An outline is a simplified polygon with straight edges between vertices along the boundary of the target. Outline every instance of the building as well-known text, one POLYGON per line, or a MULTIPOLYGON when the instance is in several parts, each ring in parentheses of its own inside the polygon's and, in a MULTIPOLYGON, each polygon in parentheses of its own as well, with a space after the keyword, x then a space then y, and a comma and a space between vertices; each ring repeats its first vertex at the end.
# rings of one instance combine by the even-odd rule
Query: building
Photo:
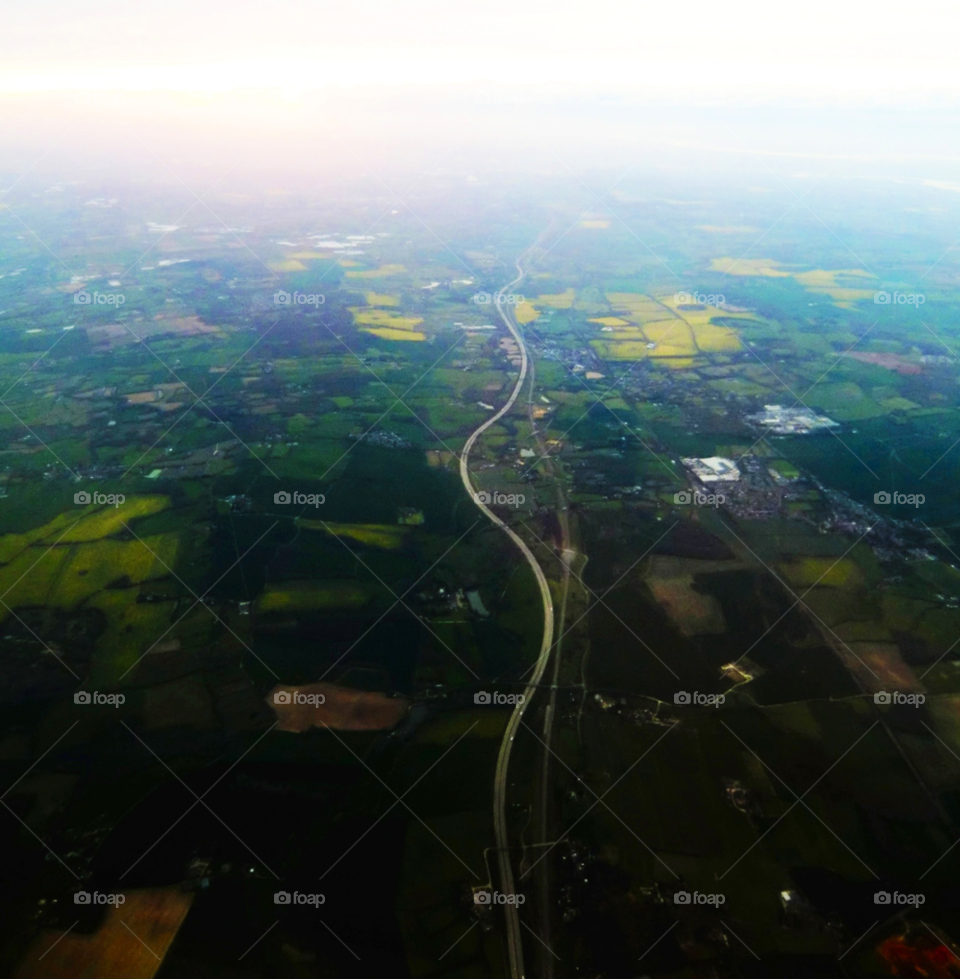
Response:
POLYGON ((765 405, 763 411, 754 415, 748 416, 748 420, 777 434, 806 434, 838 427, 838 423, 807 408, 785 408, 779 405, 765 405))
POLYGON ((721 457, 710 457, 706 458, 684 458, 680 460, 685 468, 699 480, 705 484, 720 482, 734 482, 739 481, 741 475, 735 461, 721 457))

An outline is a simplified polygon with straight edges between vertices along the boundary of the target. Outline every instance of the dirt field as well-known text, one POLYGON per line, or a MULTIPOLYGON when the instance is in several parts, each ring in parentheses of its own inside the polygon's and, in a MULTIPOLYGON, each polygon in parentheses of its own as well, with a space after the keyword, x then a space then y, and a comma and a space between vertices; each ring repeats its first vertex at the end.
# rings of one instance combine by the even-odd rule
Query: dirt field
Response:
POLYGON ((389 697, 381 693, 355 690, 328 683, 317 683, 302 686, 278 685, 267 694, 266 702, 279 718, 278 730, 298 732, 325 725, 336 730, 387 730, 398 724, 405 716, 409 708, 409 701, 402 698, 389 697), (324 703, 295 703, 294 693, 302 695, 323 695, 324 703), (290 703, 276 703, 274 696, 279 693, 290 694, 290 703))
POLYGON ((853 351, 845 354, 851 358, 866 363, 877 365, 904 375, 913 375, 920 374, 922 370, 919 364, 908 361, 896 354, 886 353, 853 351))

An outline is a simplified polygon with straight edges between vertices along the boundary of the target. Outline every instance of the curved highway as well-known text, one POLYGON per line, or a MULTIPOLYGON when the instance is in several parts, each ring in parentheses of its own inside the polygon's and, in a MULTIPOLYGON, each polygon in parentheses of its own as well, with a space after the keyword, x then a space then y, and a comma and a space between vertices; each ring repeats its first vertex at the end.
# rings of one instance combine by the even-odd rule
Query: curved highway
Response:
MULTIPOLYGON (((494 792, 494 827, 501 889, 504 894, 516 893, 514 877, 510 856, 507 820, 507 775, 514 739, 526 709, 531 702, 549 661, 554 629, 554 608, 546 576, 531 550, 515 531, 504 522, 485 504, 479 501, 470 479, 468 460, 473 446, 478 438, 512 409, 526 380, 529 369, 529 358, 522 334, 509 316, 507 304, 498 302, 504 292, 518 284, 524 276, 519 259, 516 264, 518 276, 493 296, 498 313, 519 346, 521 357, 521 370, 514 389, 506 403, 471 434, 460 455, 460 473, 465 489, 487 518, 506 533, 521 551, 538 581, 544 612, 543 640, 535 667, 525 689, 523 702, 517 704, 509 720, 501 746, 496 770, 494 792)), ((510 975, 512 979, 524 979, 525 974, 519 914, 516 903, 503 906, 506 919, 510 975)))

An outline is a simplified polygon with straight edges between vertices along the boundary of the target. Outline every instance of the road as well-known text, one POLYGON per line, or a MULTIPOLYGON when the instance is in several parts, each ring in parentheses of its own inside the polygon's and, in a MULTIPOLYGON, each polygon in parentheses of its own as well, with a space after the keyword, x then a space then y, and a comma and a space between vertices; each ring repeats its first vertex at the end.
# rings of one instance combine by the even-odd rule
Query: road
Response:
MULTIPOLYGON (((494 784, 494 827, 501 892, 507 894, 517 893, 511 860, 507 816, 508 769, 514 741, 525 711, 531 702, 548 664, 553 641, 554 627, 554 607, 546 576, 531 550, 518 534, 477 498, 476 491, 471 482, 468 462, 471 450, 479 437, 513 408, 530 371, 529 356, 521 333, 511 318, 506 303, 496 302, 497 312, 520 348, 521 360, 520 374, 511 395, 502 407, 475 430, 467 440, 460 457, 460 474, 465 489, 485 516, 508 535, 521 552, 535 575, 540 591, 544 614, 543 637, 537 661, 524 692, 524 701, 516 706, 509 720, 499 752, 494 784)), ((521 929, 517 904, 502 905, 506 920, 509 967, 511 979, 524 979, 525 972, 521 929)), ((524 277, 520 256, 516 264, 518 276, 496 293, 495 300, 518 284, 524 277)))
MULTIPOLYGON (((559 557, 563 570, 560 588, 561 599, 559 616, 555 620, 555 628, 560 631, 565 623, 570 584, 571 567, 578 554, 571 546, 570 518, 567 499, 553 459, 534 414, 533 399, 535 384, 535 365, 532 365, 528 409, 528 418, 537 443, 537 452, 544 472, 553 477, 557 494, 556 513, 561 536, 559 557)), ((562 630, 555 643, 552 674, 544 712, 539 783, 534 810, 537 829, 536 846, 544 846, 552 839, 551 766, 553 735, 563 635, 562 630)), ((552 901, 551 860, 534 858, 536 873, 536 892, 538 896, 539 947, 534 949, 538 954, 540 979, 554 979, 553 927, 554 905, 552 901)), ((529 854, 525 848, 520 867, 527 868, 529 854)))

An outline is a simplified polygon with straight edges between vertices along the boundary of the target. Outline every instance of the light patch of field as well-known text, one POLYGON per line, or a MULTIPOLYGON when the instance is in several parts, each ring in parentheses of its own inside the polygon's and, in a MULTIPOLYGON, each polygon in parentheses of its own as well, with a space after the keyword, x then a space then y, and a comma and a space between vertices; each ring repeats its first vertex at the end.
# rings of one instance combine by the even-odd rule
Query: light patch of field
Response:
POLYGON ((270 269, 277 272, 288 272, 305 271, 307 266, 297 259, 289 258, 268 263, 270 269))
POLYGON ((388 310, 354 307, 349 307, 356 325, 360 327, 361 331, 369 333, 382 339, 406 341, 424 341, 427 335, 414 329, 424 321, 419 317, 404 317, 388 310))
POLYGON ((647 351, 648 357, 655 358, 688 357, 697 353, 697 347, 690 328, 680 320, 671 322, 654 324, 643 327, 649 341, 656 343, 656 347, 647 351))
POLYGON ((407 714, 410 704, 405 698, 388 696, 380 692, 362 691, 323 682, 294 687, 280 684, 274 687, 264 700, 278 718, 277 730, 298 733, 317 727, 326 727, 337 730, 362 731, 388 730, 396 726, 407 714), (305 695, 318 695, 324 698, 323 703, 294 703, 293 692, 305 695), (290 695, 290 703, 276 703, 276 694, 290 695))
POLYGON ((729 327, 713 324, 713 319, 718 317, 757 320, 753 313, 713 308, 680 308, 673 296, 652 297, 636 293, 609 293, 606 298, 621 317, 605 317, 591 320, 600 324, 613 335, 593 344, 600 355, 613 359, 639 359, 643 357, 669 359, 671 368, 690 367, 691 357, 698 353, 726 353, 743 349, 739 338, 729 327), (658 345, 651 350, 620 345, 641 338, 658 345), (637 328, 626 325, 632 322, 642 324, 642 336, 637 334, 637 328))
POLYGON ((646 357, 657 358, 666 366, 672 369, 689 368, 694 362, 694 358, 689 355, 695 352, 686 347, 661 345, 653 350, 648 350, 646 342, 634 340, 594 340, 589 343, 602 359, 616 361, 642 360, 646 357))
POLYGON ((861 269, 849 269, 829 270, 815 269, 809 271, 795 274, 795 279, 811 292, 830 297, 839 308, 852 309, 857 301, 873 298, 874 290, 852 287, 840 280, 874 279, 873 275, 861 269))
POLYGON ((110 584, 119 580, 127 579, 130 586, 155 578, 161 578, 170 573, 168 569, 174 566, 179 544, 178 534, 172 533, 131 541, 102 540, 69 548, 71 554, 70 561, 64 562, 45 603, 68 609, 76 608, 84 601, 110 584))
POLYGON ((0 568, 0 592, 5 604, 0 605, 0 622, 10 614, 8 608, 47 605, 47 596, 54 581, 69 558, 71 548, 27 548, 22 551, 7 564, 0 568))
POLYGON ((649 352, 646 347, 646 343, 638 341, 616 341, 594 340, 589 342, 600 358, 607 360, 639 360, 644 358, 649 352))
POLYGON ((780 263, 771 259, 740 259, 719 258, 712 260, 711 270, 739 276, 792 277, 808 291, 831 298, 838 307, 850 309, 856 301, 872 298, 874 290, 857 287, 858 282, 864 279, 875 279, 874 275, 862 269, 838 269, 834 270, 816 269, 799 272, 783 271, 780 263))
POLYGON ((123 505, 118 507, 109 506, 98 509, 89 506, 81 509, 66 511, 44 525, 22 534, 8 534, 0 537, 0 564, 9 562, 17 554, 30 545, 41 542, 48 546, 58 543, 64 544, 97 540, 111 535, 122 529, 124 523, 159 512, 169 506, 169 497, 158 495, 128 497, 123 505))
POLYGON ((46 536, 45 543, 53 543, 49 538, 58 539, 61 543, 88 542, 110 536, 124 529, 124 524, 130 524, 133 520, 160 512, 168 507, 170 502, 169 497, 159 495, 128 497, 121 506, 107 506, 83 518, 66 532, 62 537, 55 531, 46 536))
POLYGON ((729 257, 711 259, 710 270, 740 276, 755 276, 784 278, 789 277, 791 273, 780 270, 780 263, 772 259, 736 259, 729 257))
POLYGON ((649 323, 644 325, 643 332, 650 342, 660 343, 667 341, 671 344, 684 347, 688 353, 696 349, 693 340, 693 335, 685 321, 678 319, 676 320, 663 320, 649 323))
POLYGON ((383 328, 369 327, 371 328, 363 328, 362 331, 386 340, 403 341, 425 341, 427 338, 426 334, 416 331, 409 331, 401 329, 383 328))
POLYGON ((423 321, 421 317, 405 317, 387 310, 369 309, 358 307, 349 307, 356 324, 366 326, 385 327, 400 330, 412 330, 423 321))
POLYGON ((686 308, 674 307, 672 296, 669 300, 664 300, 664 304, 673 307, 676 316, 677 316, 689 325, 708 325, 717 313, 706 307, 700 307, 686 308))
POLYGON ((910 357, 906 357, 888 352, 849 351, 843 355, 865 363, 875 364, 889 370, 908 375, 914 375, 922 373, 921 365, 910 357))
POLYGON ((591 343, 599 355, 609 359, 628 360, 646 357, 668 360, 671 368, 689 367, 693 363, 692 357, 698 353, 726 353, 743 349, 740 339, 729 327, 715 324, 711 321, 718 317, 757 320, 753 313, 713 308, 679 308, 674 296, 652 297, 637 293, 608 293, 607 298, 614 310, 623 315, 598 318, 590 321, 599 323, 611 336, 591 343), (642 339, 657 345, 653 349, 629 344, 642 339), (629 326, 637 322, 643 327, 629 326))
POLYGON ((836 288, 832 289, 817 289, 809 290, 817 294, 826 295, 834 300, 834 304, 839 308, 846 309, 853 309, 856 302, 867 299, 872 299, 874 295, 874 290, 870 289, 865 290, 849 288, 836 288))
POLYGON ((779 565, 791 584, 798 587, 808 587, 818 584, 818 586, 852 589, 865 587, 865 579, 858 565, 850 558, 837 559, 829 557, 805 557, 779 565))
POLYGON ((289 260, 301 260, 299 261, 322 259, 331 259, 332 255, 317 251, 308 251, 304 250, 290 253, 287 253, 286 258, 289 260))
POLYGON ((199 316, 180 317, 157 314, 150 320, 144 320, 131 324, 115 323, 86 327, 86 333, 91 342, 110 349, 119 346, 140 342, 151 337, 175 335, 179 338, 195 336, 210 335, 223 339, 227 339, 228 333, 221 327, 204 323, 199 316))
POLYGON ((756 321, 758 317, 754 313, 709 307, 697 308, 678 308, 673 296, 660 298, 662 303, 675 311, 690 327, 698 347, 703 353, 728 352, 742 349, 741 341, 735 332, 728 326, 715 324, 713 320, 721 316, 725 319, 756 321))
POLYGON ((712 596, 693 590, 693 575, 681 575, 676 577, 666 578, 648 576, 646 582, 654 596, 681 634, 686 636, 723 634, 728 630, 720 603, 712 596))
POLYGON ((819 408, 838 421, 854 421, 874 417, 882 417, 886 412, 872 399, 867 397, 862 389, 852 381, 832 383, 824 383, 811 392, 809 400, 810 406, 819 408))
MULTIPOLYGON (((380 278, 393 276, 405 273, 407 270, 403 264, 386 264, 376 269, 366 270, 351 270, 344 273, 347 278, 366 279, 380 278)), ((347 262, 342 260, 341 264, 345 266, 347 262)))
POLYGON ((440 468, 448 466, 450 462, 457 458, 453 452, 446 450, 426 450, 426 457, 428 465, 435 468, 440 468))
POLYGON ((516 321, 521 325, 525 325, 535 321, 541 314, 531 302, 526 302, 516 306, 513 311, 516 321))
POLYGON ((538 296, 534 301, 537 306, 546 306, 559 309, 572 309, 575 299, 575 291, 571 286, 562 293, 556 294, 546 294, 538 296))
POLYGON ((710 353, 717 352, 728 352, 740 350, 742 345, 738 337, 731 329, 710 324, 693 324, 692 328, 695 341, 701 351, 710 353))
POLYGON ((399 298, 388 294, 382 294, 374 292, 367 292, 365 296, 366 303, 371 306, 383 306, 394 307, 399 305, 399 298))
MULTIPOLYGON (((773 459, 768 462, 768 467, 784 478, 789 479, 797 479, 800 475, 800 470, 790 462, 784 459, 773 459)), ((732 457, 736 458, 743 452, 737 451, 737 454, 732 457)))
POLYGON ((606 317, 592 318, 588 322, 600 324, 601 326, 620 327, 630 326, 630 322, 619 317, 611 316, 604 316, 606 317))
POLYGON ((324 582, 291 581, 282 583, 268 584, 256 603, 259 612, 290 612, 362 607, 367 598, 366 593, 360 586, 350 582, 324 582))
POLYGON ((607 293, 607 299, 616 312, 623 312, 629 320, 640 323, 653 322, 667 318, 671 316, 672 310, 648 295, 636 293, 607 293))
POLYGON ((610 227, 610 221, 605 219, 584 219, 579 222, 579 227, 587 229, 604 229, 610 227))
POLYGON ((922 406, 917 403, 913 402, 908 399, 898 396, 894 396, 889 398, 881 399, 878 403, 881 407, 888 411, 906 411, 918 409, 922 406))
POLYGON ((685 346, 670 344, 658 344, 656 348, 647 351, 647 355, 652 358, 672 359, 680 357, 687 358, 689 363, 693 362, 691 355, 697 352, 690 346, 685 346))
POLYGON ((338 537, 347 537, 365 545, 391 550, 395 550, 399 548, 406 533, 405 527, 396 525, 358 524, 324 522, 304 519, 300 522, 300 526, 306 529, 319 530, 338 537))
POLYGON ((794 278, 809 289, 828 289, 837 287, 839 284, 837 280, 841 277, 848 278, 872 279, 876 277, 864 269, 845 269, 831 270, 815 269, 804 272, 794 273, 794 278))
POLYGON ((895 690, 902 692, 923 692, 925 688, 902 657, 898 645, 892 642, 849 642, 846 647, 840 647, 839 652, 845 664, 860 681, 864 688, 870 693, 895 690))
POLYGON ((136 603, 137 589, 101 590, 87 600, 87 606, 100 609, 107 618, 108 626, 97 642, 91 677, 93 683, 105 685, 116 684, 122 675, 140 659, 170 628, 170 605, 165 603, 136 603))
POLYGON ((37 934, 13 975, 15 979, 105 979, 112 976, 127 979, 152 979, 159 970, 169 949, 192 905, 195 895, 174 886, 170 887, 123 891, 125 902, 118 907, 109 905, 102 925, 91 935, 62 931, 43 930, 37 934))

